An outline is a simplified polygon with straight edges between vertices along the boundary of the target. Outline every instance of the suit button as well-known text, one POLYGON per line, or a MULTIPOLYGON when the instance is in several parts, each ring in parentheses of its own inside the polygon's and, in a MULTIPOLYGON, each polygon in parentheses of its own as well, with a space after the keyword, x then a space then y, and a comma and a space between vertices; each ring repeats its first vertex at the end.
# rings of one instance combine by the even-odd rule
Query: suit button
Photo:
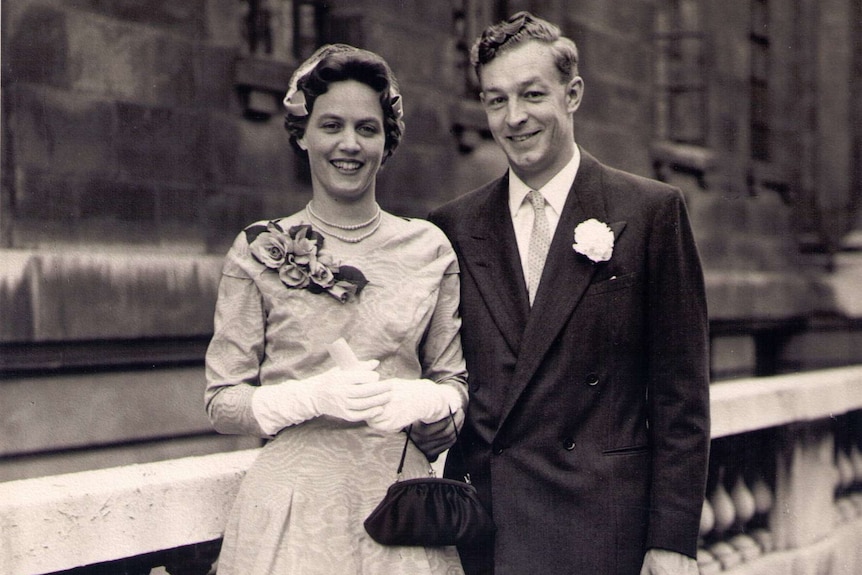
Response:
POLYGON ((587 375, 585 379, 585 383, 590 386, 596 386, 599 380, 598 377, 595 373, 591 373, 587 375))
POLYGON ((493 451, 494 455, 500 455, 502 454, 504 450, 503 447, 498 446, 494 446, 493 451))
POLYGON ((571 451, 575 448, 575 444, 573 440, 574 439, 569 438, 564 441, 564 447, 567 451, 571 451))

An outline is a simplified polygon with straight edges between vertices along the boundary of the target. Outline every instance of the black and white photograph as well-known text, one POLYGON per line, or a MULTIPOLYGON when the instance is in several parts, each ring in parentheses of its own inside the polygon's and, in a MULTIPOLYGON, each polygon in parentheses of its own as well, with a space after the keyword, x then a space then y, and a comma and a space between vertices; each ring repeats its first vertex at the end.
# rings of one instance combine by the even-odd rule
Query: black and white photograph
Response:
POLYGON ((857 575, 862 572, 862 0, 0 0, 0 575, 857 575))

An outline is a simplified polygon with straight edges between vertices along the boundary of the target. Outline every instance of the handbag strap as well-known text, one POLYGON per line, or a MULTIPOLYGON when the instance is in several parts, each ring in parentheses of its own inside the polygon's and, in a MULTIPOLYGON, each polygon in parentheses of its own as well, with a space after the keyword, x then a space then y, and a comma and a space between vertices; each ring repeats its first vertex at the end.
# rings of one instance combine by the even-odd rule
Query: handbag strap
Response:
MULTIPOLYGON (((406 456, 407 446, 412 439, 410 433, 412 429, 412 424, 406 429, 406 437, 399 464, 397 470, 397 475, 400 480, 406 456)), ((456 440, 455 445, 457 445, 463 460, 463 448, 460 443, 460 436, 457 425, 454 418, 454 414, 450 408, 449 412, 450 418, 452 422, 455 433, 456 440)), ((469 472, 465 474, 464 479, 467 484, 471 484, 471 480, 469 472)))

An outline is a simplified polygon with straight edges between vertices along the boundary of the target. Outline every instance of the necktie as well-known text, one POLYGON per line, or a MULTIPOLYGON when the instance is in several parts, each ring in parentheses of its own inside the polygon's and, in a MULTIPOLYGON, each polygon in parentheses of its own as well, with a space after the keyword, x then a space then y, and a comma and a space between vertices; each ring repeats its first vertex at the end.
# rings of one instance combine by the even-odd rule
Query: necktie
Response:
POLYGON ((538 191, 530 191, 528 197, 534 211, 534 219, 528 249, 528 287, 529 299, 531 306, 534 300, 541 277, 550 242, 549 224, 545 212, 545 199, 538 191))

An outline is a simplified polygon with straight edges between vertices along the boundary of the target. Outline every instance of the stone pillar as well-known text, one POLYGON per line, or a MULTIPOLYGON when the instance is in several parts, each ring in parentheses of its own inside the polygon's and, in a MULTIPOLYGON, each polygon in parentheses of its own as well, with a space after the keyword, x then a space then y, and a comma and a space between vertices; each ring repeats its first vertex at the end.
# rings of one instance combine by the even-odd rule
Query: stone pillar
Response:
POLYGON ((853 66, 853 25, 851 0, 821 0, 817 3, 819 18, 816 29, 817 39, 816 67, 814 71, 816 82, 816 120, 817 146, 813 151, 815 156, 816 190, 817 204, 823 223, 822 228, 830 248, 837 247, 842 237, 852 224, 850 206, 853 165, 854 132, 851 88, 854 83, 852 76, 853 66))

